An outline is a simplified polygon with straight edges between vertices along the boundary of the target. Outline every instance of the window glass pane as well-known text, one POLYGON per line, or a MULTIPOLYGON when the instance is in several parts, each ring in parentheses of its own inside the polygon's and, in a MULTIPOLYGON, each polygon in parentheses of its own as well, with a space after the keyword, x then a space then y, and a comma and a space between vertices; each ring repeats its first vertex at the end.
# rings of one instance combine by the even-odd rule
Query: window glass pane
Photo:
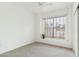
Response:
POLYGON ((57 20, 58 19, 54 18, 54 38, 56 38, 57 34, 56 28, 57 20))
POLYGON ((64 21, 64 17, 52 17, 54 18, 49 18, 45 19, 45 36, 49 38, 64 38, 64 32, 65 28, 64 25, 65 27, 64 21))
POLYGON ((51 22, 51 38, 55 37, 54 36, 54 29, 53 31, 54 23, 54 19, 52 17, 51 22))
POLYGON ((56 26, 57 37, 56 35, 57 39, 59 36, 59 18, 57 16, 56 20, 57 18, 56 26))

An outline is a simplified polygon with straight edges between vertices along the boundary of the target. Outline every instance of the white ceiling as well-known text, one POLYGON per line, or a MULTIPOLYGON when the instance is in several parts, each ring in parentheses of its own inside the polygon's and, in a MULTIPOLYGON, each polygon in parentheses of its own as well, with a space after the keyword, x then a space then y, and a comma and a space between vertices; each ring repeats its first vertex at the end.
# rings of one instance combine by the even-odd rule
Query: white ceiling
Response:
POLYGON ((44 3, 46 2, 41 2, 42 5, 39 4, 39 2, 2 2, 4 3, 0 2, 0 6, 4 5, 7 6, 12 6, 10 5, 14 6, 18 6, 23 7, 31 11, 31 12, 38 13, 50 11, 53 11, 61 8, 65 8, 70 6, 74 3, 70 2, 48 2, 44 3))
POLYGON ((48 4, 46 3, 45 5, 40 5, 38 3, 33 3, 34 4, 34 8, 31 10, 38 13, 41 13, 41 12, 48 12, 48 11, 53 11, 58 9, 61 9, 61 8, 67 8, 67 7, 70 7, 73 3, 69 3, 69 2, 51 2, 51 3, 48 3, 48 4), (47 5, 46 5, 47 4, 47 5))

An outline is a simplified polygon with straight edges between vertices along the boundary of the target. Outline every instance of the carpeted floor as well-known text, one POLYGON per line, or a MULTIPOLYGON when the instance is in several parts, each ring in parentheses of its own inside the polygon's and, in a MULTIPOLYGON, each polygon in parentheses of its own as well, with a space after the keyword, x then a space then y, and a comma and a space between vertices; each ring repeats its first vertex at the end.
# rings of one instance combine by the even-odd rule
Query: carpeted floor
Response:
POLYGON ((16 49, 8 52, 0 55, 0 57, 75 57, 75 55, 72 50, 67 49, 63 48, 56 47, 50 46, 44 44, 38 43, 33 43, 28 45, 27 45, 16 49))

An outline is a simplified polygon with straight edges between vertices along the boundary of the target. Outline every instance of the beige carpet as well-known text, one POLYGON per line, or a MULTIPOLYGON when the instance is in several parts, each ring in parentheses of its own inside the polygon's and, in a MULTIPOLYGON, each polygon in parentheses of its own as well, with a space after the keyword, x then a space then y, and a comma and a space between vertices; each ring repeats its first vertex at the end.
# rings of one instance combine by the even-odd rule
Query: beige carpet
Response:
POLYGON ((56 47, 50 46, 44 44, 38 43, 32 43, 32 44, 21 47, 14 50, 8 52, 0 55, 0 57, 74 57, 75 56, 73 52, 73 51, 63 48, 56 47))

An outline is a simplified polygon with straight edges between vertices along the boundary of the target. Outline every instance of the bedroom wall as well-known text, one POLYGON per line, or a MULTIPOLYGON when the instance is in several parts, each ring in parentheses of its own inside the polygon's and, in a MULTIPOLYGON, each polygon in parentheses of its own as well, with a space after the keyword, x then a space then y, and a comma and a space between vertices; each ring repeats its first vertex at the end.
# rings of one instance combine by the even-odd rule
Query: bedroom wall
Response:
POLYGON ((5 5, 5 3, 2 3, 2 6, 0 3, 0 54, 14 49, 20 47, 24 45, 26 45, 30 43, 34 42, 35 37, 34 34, 34 26, 35 28, 34 23, 34 14, 29 11, 30 10, 26 8, 26 9, 17 5, 18 6, 14 5, 9 5, 11 4, 7 5, 9 4, 5 5))
POLYGON ((35 41, 39 42, 48 43, 49 44, 62 46, 70 48, 74 47, 73 46, 71 36, 71 15, 72 11, 71 8, 62 8, 64 9, 60 9, 53 11, 45 13, 42 13, 38 14, 37 19, 37 23, 36 21, 37 25, 36 24, 37 27, 36 28, 37 32, 36 30, 36 35, 38 35, 36 39, 38 39, 35 41), (42 22, 40 22, 42 17, 52 16, 53 17, 59 16, 62 15, 60 16, 66 15, 67 17, 66 21, 67 20, 66 24, 67 22, 67 29, 68 29, 66 33, 67 35, 66 34, 66 39, 64 39, 68 41, 65 41, 61 39, 62 40, 50 39, 41 39, 41 32, 42 34, 41 29, 42 25, 40 23, 42 22), (40 26, 41 26, 41 27, 40 28, 40 26))
POLYGON ((77 8, 78 4, 79 3, 75 2, 74 2, 73 7, 72 11, 73 9, 72 20, 72 31, 71 29, 72 33, 73 45, 73 49, 75 54, 76 54, 77 57, 78 55, 78 12, 77 8))

